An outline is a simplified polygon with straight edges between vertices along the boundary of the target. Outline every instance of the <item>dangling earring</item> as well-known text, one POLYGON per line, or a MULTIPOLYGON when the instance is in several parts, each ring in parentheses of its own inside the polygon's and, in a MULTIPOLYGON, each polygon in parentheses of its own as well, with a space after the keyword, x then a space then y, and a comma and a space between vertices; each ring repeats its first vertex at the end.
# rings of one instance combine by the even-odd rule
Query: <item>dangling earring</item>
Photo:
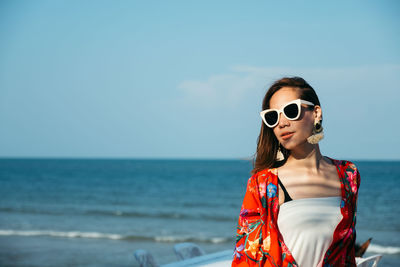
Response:
POLYGON ((318 121, 320 122, 315 122, 314 125, 312 133, 312 135, 307 138, 307 141, 311 144, 317 144, 320 140, 324 138, 324 136, 322 124, 322 120, 318 121))
POLYGON ((280 148, 280 142, 278 145, 278 150, 276 156, 276 161, 280 161, 284 160, 284 156, 280 148))

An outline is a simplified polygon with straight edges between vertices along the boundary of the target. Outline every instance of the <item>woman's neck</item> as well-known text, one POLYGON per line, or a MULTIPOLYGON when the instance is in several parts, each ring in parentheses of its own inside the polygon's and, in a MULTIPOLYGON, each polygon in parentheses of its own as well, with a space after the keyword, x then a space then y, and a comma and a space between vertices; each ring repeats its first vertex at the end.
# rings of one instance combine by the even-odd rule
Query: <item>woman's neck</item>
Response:
POLYGON ((308 144, 308 143, 303 146, 296 149, 291 150, 290 154, 285 164, 285 165, 297 168, 302 168, 313 169, 318 171, 323 160, 323 157, 320 151, 319 146, 318 144, 314 145, 308 144))

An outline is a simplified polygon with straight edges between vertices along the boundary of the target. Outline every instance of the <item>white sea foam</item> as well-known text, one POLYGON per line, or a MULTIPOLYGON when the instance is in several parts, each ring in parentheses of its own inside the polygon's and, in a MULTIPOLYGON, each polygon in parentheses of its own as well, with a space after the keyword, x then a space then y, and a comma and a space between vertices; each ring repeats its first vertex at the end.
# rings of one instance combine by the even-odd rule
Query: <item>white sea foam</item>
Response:
POLYGON ((211 238, 211 242, 215 244, 227 242, 228 240, 226 238, 222 238, 216 237, 215 238, 211 238))
POLYGON ((182 236, 158 236, 154 238, 156 242, 200 242, 213 243, 215 244, 227 242, 228 240, 227 238, 217 237, 202 237, 182 236))
POLYGON ((185 237, 169 236, 157 236, 156 238, 155 236, 155 241, 160 242, 180 242, 189 241, 190 239, 189 237, 185 237))
POLYGON ((0 230, 0 236, 51 236, 55 237, 74 238, 87 238, 110 239, 123 239, 123 236, 116 234, 110 234, 94 232, 86 232, 72 231, 66 232, 47 230, 30 230, 32 231, 27 230, 23 231, 19 230, 0 230))
POLYGON ((68 232, 49 230, 10 230, 0 229, 0 236, 25 236, 29 237, 38 236, 47 236, 63 238, 87 238, 102 239, 125 240, 153 240, 157 242, 165 242, 169 243, 184 242, 201 242, 218 244, 219 243, 227 242, 229 238, 215 237, 204 237, 182 236, 176 236, 172 235, 168 236, 154 236, 132 235, 123 235, 106 233, 92 232, 68 231, 68 232))
POLYGON ((374 244, 370 244, 368 247, 367 252, 383 254, 396 254, 400 253, 400 247, 387 246, 383 246, 374 244))

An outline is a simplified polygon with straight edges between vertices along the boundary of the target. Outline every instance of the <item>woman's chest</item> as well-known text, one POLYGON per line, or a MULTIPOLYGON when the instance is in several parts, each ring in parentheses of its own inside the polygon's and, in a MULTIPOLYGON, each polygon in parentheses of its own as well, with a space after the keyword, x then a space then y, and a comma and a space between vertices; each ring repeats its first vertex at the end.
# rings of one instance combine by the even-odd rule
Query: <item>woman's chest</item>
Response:
POLYGON ((285 202, 285 189, 287 193, 286 198, 289 197, 292 199, 315 198, 324 197, 328 197, 341 196, 342 194, 341 182, 337 173, 338 172, 332 173, 326 173, 323 175, 305 175, 292 173, 289 175, 279 176, 280 181, 284 188, 278 184, 279 198, 279 203, 280 205, 285 202))

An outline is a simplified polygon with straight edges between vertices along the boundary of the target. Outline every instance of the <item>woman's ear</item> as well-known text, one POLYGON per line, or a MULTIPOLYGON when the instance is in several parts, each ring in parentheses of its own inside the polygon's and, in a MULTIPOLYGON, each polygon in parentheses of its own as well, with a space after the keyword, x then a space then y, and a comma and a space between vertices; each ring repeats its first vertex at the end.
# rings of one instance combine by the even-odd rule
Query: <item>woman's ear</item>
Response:
POLYGON ((315 105, 314 108, 314 117, 316 121, 318 121, 322 120, 322 110, 320 106, 319 105, 315 105))

